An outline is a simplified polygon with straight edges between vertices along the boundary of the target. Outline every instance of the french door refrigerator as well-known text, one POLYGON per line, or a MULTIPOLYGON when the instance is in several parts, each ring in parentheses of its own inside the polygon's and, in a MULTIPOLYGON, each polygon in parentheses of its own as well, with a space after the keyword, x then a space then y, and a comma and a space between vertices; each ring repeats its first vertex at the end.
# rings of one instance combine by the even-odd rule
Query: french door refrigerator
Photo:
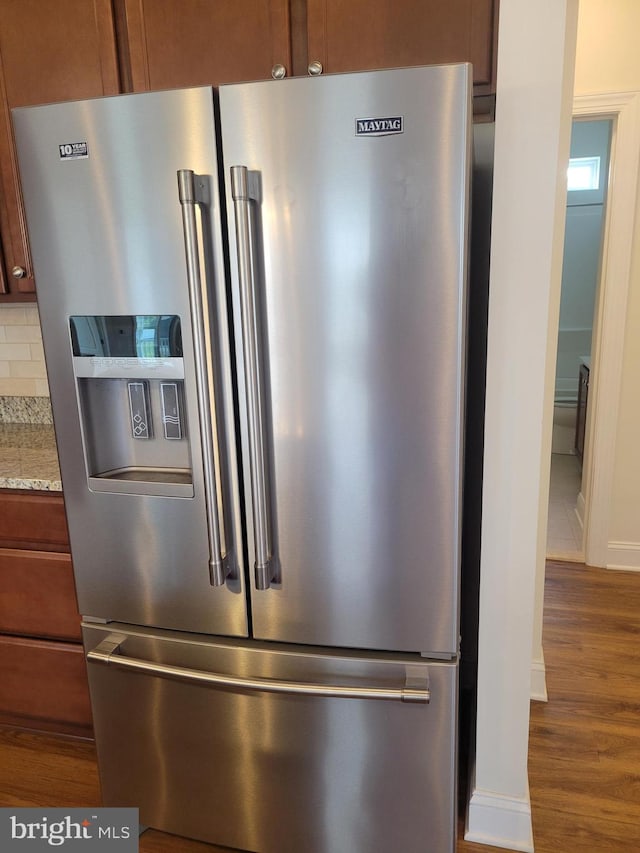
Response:
POLYGON ((471 82, 469 65, 450 65, 138 94, 21 109, 13 116, 34 266, 87 663, 104 804, 138 806, 141 822, 165 831, 259 853, 442 853, 455 850, 458 617, 471 82))

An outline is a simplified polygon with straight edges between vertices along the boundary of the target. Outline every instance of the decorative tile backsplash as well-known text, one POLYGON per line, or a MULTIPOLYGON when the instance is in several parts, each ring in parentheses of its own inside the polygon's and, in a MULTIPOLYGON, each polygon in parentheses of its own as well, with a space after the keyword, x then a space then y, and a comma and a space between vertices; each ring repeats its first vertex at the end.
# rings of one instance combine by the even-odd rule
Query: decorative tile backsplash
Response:
POLYGON ((0 305, 0 396, 21 397, 49 397, 49 392, 42 343, 38 310, 36 305, 7 305, 0 305))

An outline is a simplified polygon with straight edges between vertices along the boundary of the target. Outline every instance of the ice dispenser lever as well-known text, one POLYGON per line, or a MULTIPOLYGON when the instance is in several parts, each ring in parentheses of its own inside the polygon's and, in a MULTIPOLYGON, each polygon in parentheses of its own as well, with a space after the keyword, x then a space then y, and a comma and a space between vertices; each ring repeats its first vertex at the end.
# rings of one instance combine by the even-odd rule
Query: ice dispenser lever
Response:
POLYGON ((129 402, 132 437, 135 439, 150 439, 152 432, 152 426, 148 384, 142 381, 130 381, 127 384, 129 402))

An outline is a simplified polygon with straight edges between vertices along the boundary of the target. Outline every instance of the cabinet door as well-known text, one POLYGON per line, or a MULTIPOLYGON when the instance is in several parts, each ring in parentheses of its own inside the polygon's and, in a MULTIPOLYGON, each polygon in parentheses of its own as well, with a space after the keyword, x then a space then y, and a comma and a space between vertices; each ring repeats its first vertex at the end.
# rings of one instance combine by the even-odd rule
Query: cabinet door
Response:
POLYGON ((0 222, 6 271, 6 282, 0 292, 11 294, 13 298, 33 298, 34 280, 29 252, 16 158, 11 129, 10 109, 14 107, 118 93, 119 87, 116 44, 110 0, 56 0, 55 4, 42 0, 4 0, 0 5, 0 163, 2 187, 2 198, 0 202, 0 222))
POLYGON ((64 501, 61 494, 23 490, 13 490, 1 489, 0 494, 0 548, 15 548, 42 551, 69 552, 69 542, 64 501))
POLYGON ((497 20, 497 0, 308 0, 308 60, 320 62, 325 72, 339 72, 463 61, 471 61, 474 67, 474 95, 485 95, 493 92, 494 16, 497 20))
POLYGON ((15 635, 33 636, 75 641, 80 640, 80 617, 77 607, 73 574, 70 555, 66 554, 0 548, 0 632, 15 635))
POLYGON ((21 726, 83 736, 91 736, 92 721, 85 662, 82 645, 78 643, 56 642, 0 635, 0 668, 2 688, 0 692, 0 725, 21 726))
POLYGON ((291 50, 288 0, 125 0, 126 20, 119 22, 128 42, 128 53, 121 57, 126 89, 141 91, 200 85, 212 85, 269 78, 275 64, 281 64, 291 73, 291 50))

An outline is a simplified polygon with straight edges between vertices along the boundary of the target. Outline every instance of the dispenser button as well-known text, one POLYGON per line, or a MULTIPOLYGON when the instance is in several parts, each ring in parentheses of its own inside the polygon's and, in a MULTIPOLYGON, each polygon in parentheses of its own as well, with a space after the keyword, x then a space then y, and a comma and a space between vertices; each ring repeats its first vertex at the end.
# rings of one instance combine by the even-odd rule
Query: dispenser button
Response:
POLYGON ((160 385, 162 408, 162 417, 165 439, 172 440, 181 439, 183 435, 182 422, 180 410, 178 383, 174 382, 162 382, 160 385))
POLYGON ((150 412, 148 387, 146 382, 138 381, 136 382, 127 382, 128 391, 132 436, 136 439, 149 439, 151 436, 151 417, 150 412))

